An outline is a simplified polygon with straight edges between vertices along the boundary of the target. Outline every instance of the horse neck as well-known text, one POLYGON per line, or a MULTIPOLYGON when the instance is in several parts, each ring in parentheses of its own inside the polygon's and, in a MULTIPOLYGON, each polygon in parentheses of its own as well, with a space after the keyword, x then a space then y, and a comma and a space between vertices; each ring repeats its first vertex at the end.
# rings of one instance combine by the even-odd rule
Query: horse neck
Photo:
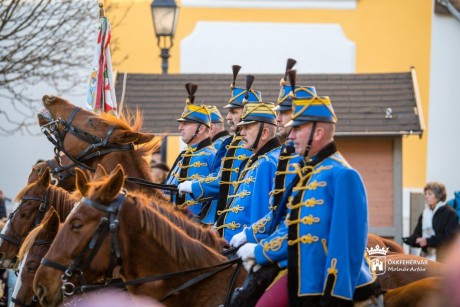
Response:
POLYGON ((200 242, 191 238, 183 231, 169 221, 162 215, 148 205, 141 203, 135 199, 131 198, 130 201, 125 203, 120 216, 120 237, 122 241, 124 261, 131 262, 131 264, 124 263, 122 267, 128 271, 131 266, 139 268, 139 272, 131 272, 130 278, 136 278, 155 273, 164 273, 208 266, 226 261, 227 259, 200 242), (149 254, 149 258, 144 256, 149 254))
POLYGON ((99 163, 109 172, 116 168, 118 164, 121 164, 124 170, 127 177, 134 177, 143 179, 151 181, 151 177, 149 165, 142 155, 142 152, 139 150, 132 150, 128 151, 122 151, 114 152, 107 154, 103 156, 99 163))
POLYGON ((75 204, 79 199, 67 191, 59 187, 50 187, 50 203, 55 209, 58 213, 62 223, 70 213, 73 208, 75 204))
MULTIPOLYGON (((27 271, 25 267, 27 263, 29 257, 35 257, 35 261, 40 261, 44 257, 56 235, 56 233, 51 233, 45 230, 46 229, 41 229, 34 241, 27 250, 23 259, 21 262, 20 270, 19 270, 17 282, 12 297, 18 300, 26 303, 30 303, 34 294, 32 285, 34 280, 35 272, 31 272, 27 271), (34 243, 40 240, 47 240, 51 243, 40 245, 35 245, 34 243)), ((41 305, 35 304, 39 307, 41 305)))
POLYGON ((172 204, 165 201, 158 201, 156 202, 151 202, 151 206, 155 209, 161 214, 165 216, 168 220, 181 229, 190 237, 197 240, 201 242, 207 246, 219 252, 222 251, 223 247, 226 245, 226 241, 222 239, 215 234, 209 229, 206 229, 196 223, 191 221, 176 211, 173 211, 172 204))

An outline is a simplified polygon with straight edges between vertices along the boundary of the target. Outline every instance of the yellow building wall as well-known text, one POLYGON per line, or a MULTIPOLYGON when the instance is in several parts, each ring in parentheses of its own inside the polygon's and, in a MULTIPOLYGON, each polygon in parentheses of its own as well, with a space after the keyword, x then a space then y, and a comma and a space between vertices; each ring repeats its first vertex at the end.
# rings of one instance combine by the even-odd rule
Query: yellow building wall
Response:
MULTIPOLYGON (((180 62, 180 41, 193 31, 198 21, 217 21, 291 23, 340 24, 346 36, 356 44, 356 73, 376 73, 409 71, 411 65, 416 68, 421 100, 427 126, 429 94, 429 74, 431 22, 432 1, 408 0, 358 0, 356 10, 302 9, 251 9, 184 7, 180 9, 176 34, 169 62, 169 73, 179 73, 180 62)), ((110 4, 110 10, 106 12, 113 25, 112 33, 114 44, 117 49, 113 52, 114 69, 121 72, 142 73, 161 73, 160 51, 156 44, 150 8, 151 1, 138 0, 134 1, 113 0, 105 2, 110 4)), ((403 138, 403 187, 421 187, 425 184, 427 151, 426 131, 422 139, 412 136, 403 138)), ((171 155, 177 155, 179 151, 172 153, 172 145, 168 145, 171 155)), ((312 48, 316 44, 321 42, 312 42, 312 48)), ((180 6, 180 1, 176 1, 180 6)))

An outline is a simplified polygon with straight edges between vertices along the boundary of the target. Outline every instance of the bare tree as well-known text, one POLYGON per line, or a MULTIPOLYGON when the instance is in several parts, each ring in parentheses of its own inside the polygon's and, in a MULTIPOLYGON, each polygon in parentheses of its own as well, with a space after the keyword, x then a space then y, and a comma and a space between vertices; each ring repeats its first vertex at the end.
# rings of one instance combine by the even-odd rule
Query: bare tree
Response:
POLYGON ((30 127, 37 125, 35 114, 42 102, 36 97, 32 98, 28 90, 31 86, 44 83, 56 90, 56 94, 61 95, 69 91, 76 85, 86 81, 89 76, 99 20, 98 15, 99 9, 97 0, 0 0, 0 99, 9 104, 9 108, 5 105, 0 105, 0 135, 11 135, 17 133, 27 133, 32 134, 30 127))

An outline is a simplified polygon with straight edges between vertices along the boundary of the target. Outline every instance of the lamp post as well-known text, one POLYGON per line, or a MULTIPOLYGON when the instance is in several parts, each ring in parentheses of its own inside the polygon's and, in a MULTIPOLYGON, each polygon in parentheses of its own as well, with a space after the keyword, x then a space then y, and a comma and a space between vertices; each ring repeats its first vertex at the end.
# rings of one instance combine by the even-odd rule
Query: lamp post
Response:
POLYGON ((160 56, 162 59, 162 73, 167 74, 168 70, 168 66, 169 50, 173 45, 173 40, 176 28, 177 18, 179 8, 178 7, 174 0, 154 0, 151 4, 151 9, 154 26, 155 33, 157 37, 157 43, 161 50, 160 56))

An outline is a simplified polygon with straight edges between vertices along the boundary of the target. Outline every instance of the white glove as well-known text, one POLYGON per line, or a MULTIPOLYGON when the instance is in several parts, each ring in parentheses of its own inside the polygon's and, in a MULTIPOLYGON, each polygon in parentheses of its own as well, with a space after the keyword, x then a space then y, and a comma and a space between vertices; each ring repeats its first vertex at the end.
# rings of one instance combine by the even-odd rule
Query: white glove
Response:
POLYGON ((192 193, 192 181, 184 181, 178 185, 178 189, 180 194, 192 193))
POLYGON ((261 267, 258 263, 257 265, 254 259, 250 259, 246 261, 243 261, 243 265, 247 272, 250 272, 251 268, 253 268, 253 272, 254 272, 258 271, 261 267))
POLYGON ((254 252, 257 245, 258 244, 250 243, 246 243, 237 251, 237 255, 244 261, 246 261, 250 259, 254 260, 255 258, 254 252))
POLYGON ((247 237, 245 233, 245 230, 247 229, 245 229, 239 233, 234 235, 231 240, 229 244, 233 247, 238 247, 242 245, 247 242, 247 237))

